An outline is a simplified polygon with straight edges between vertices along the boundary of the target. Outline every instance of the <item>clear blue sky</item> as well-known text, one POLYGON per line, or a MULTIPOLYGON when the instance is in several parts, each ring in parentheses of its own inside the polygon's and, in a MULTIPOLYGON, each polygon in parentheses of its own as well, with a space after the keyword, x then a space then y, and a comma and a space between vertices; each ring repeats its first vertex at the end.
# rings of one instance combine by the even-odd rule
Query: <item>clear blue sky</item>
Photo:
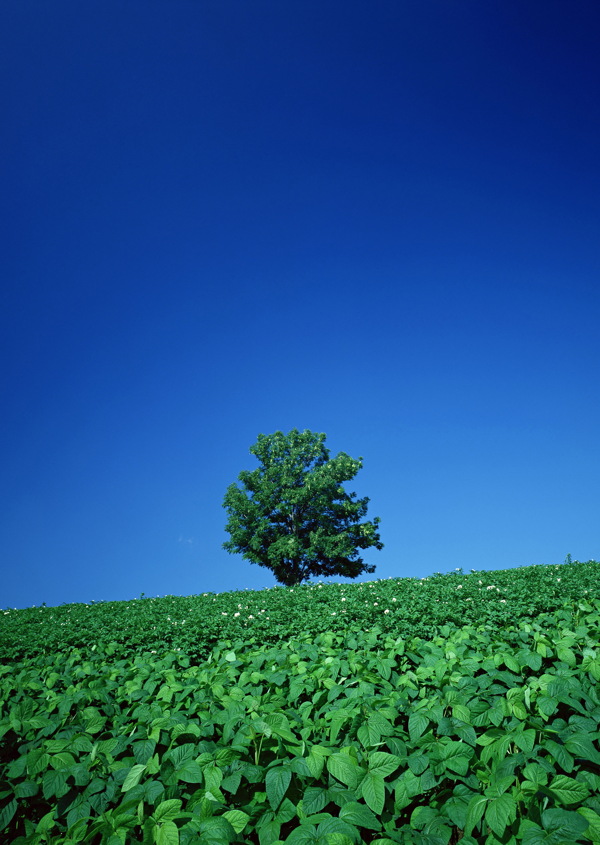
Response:
POLYGON ((600 271, 600 5, 595 1, 357 0, 127 0, 3 0, 0 16, 2 185, 1 432, 0 605, 15 607, 271 586, 272 574, 224 551, 224 489, 255 462, 248 450, 259 434, 294 428, 326 432, 329 450, 364 457, 364 467, 348 488, 370 497, 369 516, 380 516, 384 549, 366 554, 380 578, 563 562, 565 556, 600 559, 599 341, 600 271))

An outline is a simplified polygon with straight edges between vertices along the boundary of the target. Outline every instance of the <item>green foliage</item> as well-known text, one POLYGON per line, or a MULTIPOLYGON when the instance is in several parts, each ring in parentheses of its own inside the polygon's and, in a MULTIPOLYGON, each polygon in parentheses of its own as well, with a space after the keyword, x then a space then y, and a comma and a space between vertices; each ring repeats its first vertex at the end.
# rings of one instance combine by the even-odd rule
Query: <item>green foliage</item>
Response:
POLYGON ((361 522, 367 511, 368 498, 355 499, 356 493, 347 493, 341 485, 354 477, 362 465, 362 459, 354 460, 343 452, 331 459, 324 443, 326 435, 294 429, 285 436, 281 431, 270 435, 259 435, 256 443, 250 449, 260 463, 259 469, 239 473, 240 487, 233 483, 226 492, 224 506, 230 516, 226 526, 231 538, 223 544, 228 552, 239 552, 249 561, 272 570, 278 582, 288 586, 299 584, 312 576, 320 577, 337 575, 354 578, 365 572, 372 573, 376 567, 364 563, 358 552, 371 547, 383 548, 377 529, 379 519, 361 522))
POLYGON ((242 601, 266 618, 257 637, 250 626, 233 628, 203 656, 159 642, 164 621, 174 622, 180 605, 172 598, 123 603, 123 618, 113 604, 6 611, 0 618, 4 657, 0 672, 0 841, 13 845, 80 843, 183 845, 194 843, 323 843, 327 845, 414 843, 421 845, 526 845, 600 842, 600 647, 600 563, 582 564, 344 585, 314 586, 186 599, 200 626, 218 622, 242 601), (402 626, 401 612, 387 628, 393 598, 417 602, 430 627, 425 637, 402 626), (81 634, 98 642, 46 650, 53 629, 66 634, 70 615, 81 634), (288 615, 297 617, 308 629, 293 635, 276 620, 281 595, 288 615), (142 625, 152 629, 152 649, 130 647, 142 625), (15 659, 6 656, 11 638, 20 638, 29 654, 15 659), (466 616, 465 625, 443 620, 445 616, 466 616), (338 626, 327 630, 321 625, 327 617, 338 626), (261 639, 272 625, 272 642, 261 639))

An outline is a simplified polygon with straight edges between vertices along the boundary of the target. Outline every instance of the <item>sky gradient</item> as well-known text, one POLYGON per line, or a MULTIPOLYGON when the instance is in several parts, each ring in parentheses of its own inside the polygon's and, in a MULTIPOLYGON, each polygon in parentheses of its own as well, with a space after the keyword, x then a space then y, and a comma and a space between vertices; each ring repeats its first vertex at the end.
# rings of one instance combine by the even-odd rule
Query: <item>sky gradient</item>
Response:
POLYGON ((595 2, 440 0, 257 2, 225 0, 60 0, 56 3, 4 0, 0 13, 3 276, 0 333, 2 368, 0 556, 4 559, 0 606, 21 607, 272 586, 272 573, 225 552, 223 494, 241 470, 256 466, 248 450, 259 434, 295 428, 326 432, 329 451, 364 458, 364 467, 347 488, 370 497, 369 517, 379 516, 383 550, 366 552, 377 578, 420 576, 455 569, 494 569, 600 558, 599 508, 600 120, 599 4, 595 2))

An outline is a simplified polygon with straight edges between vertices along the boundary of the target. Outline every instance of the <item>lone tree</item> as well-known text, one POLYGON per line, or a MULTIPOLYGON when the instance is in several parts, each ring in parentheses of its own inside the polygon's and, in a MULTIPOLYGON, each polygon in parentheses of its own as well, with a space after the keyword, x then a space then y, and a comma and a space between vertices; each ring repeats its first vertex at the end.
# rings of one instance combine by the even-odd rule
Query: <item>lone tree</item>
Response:
POLYGON ((299 584, 312 576, 329 576, 336 575, 354 578, 361 574, 375 572, 375 566, 365 564, 359 556, 359 551, 370 547, 383 548, 377 528, 380 520, 359 522, 366 514, 369 498, 356 499, 356 493, 347 493, 341 485, 354 477, 362 465, 362 458, 356 460, 342 452, 332 459, 324 443, 327 435, 294 429, 286 435, 279 431, 269 435, 260 434, 250 451, 258 460, 261 466, 253 471, 242 471, 238 477, 242 487, 233 484, 228 487, 223 504, 229 515, 226 529, 232 537, 222 545, 229 553, 239 552, 249 561, 272 570, 278 582, 288 586, 299 584))

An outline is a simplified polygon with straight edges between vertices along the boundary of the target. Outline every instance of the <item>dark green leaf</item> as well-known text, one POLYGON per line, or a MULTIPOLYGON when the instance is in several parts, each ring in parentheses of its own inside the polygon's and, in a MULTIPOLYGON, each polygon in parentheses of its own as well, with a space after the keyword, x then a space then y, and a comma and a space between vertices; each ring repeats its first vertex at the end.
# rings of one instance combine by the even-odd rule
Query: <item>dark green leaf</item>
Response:
POLYGON ((268 771, 266 775, 266 790, 269 801, 273 810, 276 810, 283 798, 289 786, 291 779, 291 772, 281 767, 276 767, 268 771))
POLYGON ((327 759, 327 766, 328 770, 332 775, 351 789, 355 789, 358 784, 359 776, 361 772, 356 762, 351 759, 348 755, 341 753, 336 753, 327 759))
POLYGON ((552 808, 545 810, 542 814, 542 823, 545 830, 554 833, 563 838, 566 842, 575 841, 589 826, 588 821, 576 812, 552 808))
POLYGON ((549 787, 553 795, 557 798, 560 803, 568 805, 583 802, 589 794, 589 790, 586 785, 570 777, 563 775, 558 775, 550 782, 549 787))
POLYGON ((365 776, 361 784, 362 795, 368 807, 377 815, 382 813, 385 801, 385 784, 383 776, 373 771, 369 771, 365 776))
POLYGON ((18 808, 18 804, 16 800, 12 799, 8 804, 4 806, 0 812, 0 830, 6 828, 14 816, 18 808))
POLYGON ((490 799, 487 807, 485 811, 485 819, 490 827, 499 837, 503 836, 505 830, 516 818, 517 806, 515 800, 510 796, 506 794, 502 794, 496 798, 490 799))
POLYGON ((374 830, 380 830, 381 826, 380 822, 369 808, 363 804, 356 802, 349 802, 340 809, 340 818, 349 824, 374 830))

